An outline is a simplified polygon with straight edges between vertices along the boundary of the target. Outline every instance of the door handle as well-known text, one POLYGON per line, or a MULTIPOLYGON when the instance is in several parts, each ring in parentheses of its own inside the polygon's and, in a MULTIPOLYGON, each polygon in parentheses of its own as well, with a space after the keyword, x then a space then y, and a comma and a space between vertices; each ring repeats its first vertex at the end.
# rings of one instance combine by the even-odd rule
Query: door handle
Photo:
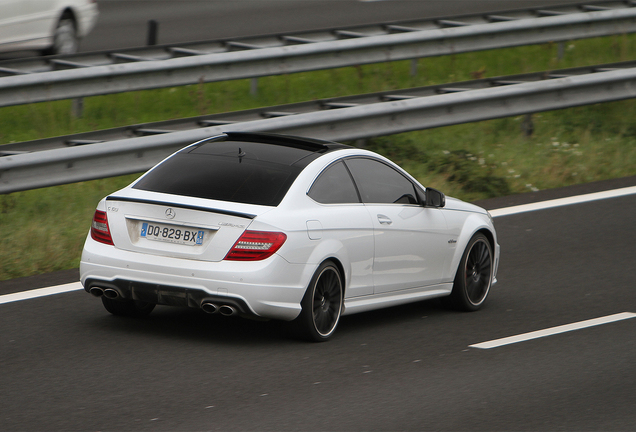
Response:
POLYGON ((392 224, 392 220, 388 217, 386 215, 378 214, 377 216, 380 224, 390 225, 392 224))

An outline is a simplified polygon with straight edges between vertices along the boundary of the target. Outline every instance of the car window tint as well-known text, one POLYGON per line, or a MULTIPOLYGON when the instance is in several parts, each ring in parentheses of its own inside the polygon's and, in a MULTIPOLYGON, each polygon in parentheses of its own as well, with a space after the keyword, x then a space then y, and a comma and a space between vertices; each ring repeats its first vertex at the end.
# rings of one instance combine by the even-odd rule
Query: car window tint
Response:
POLYGON ((349 168, 358 188, 363 202, 366 203, 383 203, 414 204, 418 204, 417 196, 413 184, 404 176, 393 168, 381 162, 366 158, 354 158, 346 160, 346 164, 349 168))
POLYGON ((312 186, 308 194, 311 198, 320 203, 327 204, 358 203, 360 202, 358 195, 350 175, 342 162, 340 162, 330 166, 322 172, 312 186))
POLYGON ((156 167, 138 182, 133 188, 177 195, 251 204, 274 206, 278 205, 297 176, 301 168, 259 161, 242 160, 238 157, 217 157, 203 154, 189 153, 179 153, 168 159, 156 167))

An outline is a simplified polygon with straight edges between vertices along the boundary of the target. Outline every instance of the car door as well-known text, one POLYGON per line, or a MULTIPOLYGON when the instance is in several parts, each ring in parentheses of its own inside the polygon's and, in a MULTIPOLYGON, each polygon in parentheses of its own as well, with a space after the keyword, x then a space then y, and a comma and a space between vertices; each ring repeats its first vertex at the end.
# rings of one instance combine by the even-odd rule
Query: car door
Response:
POLYGON ((373 277, 375 294, 429 286, 439 283, 442 278, 444 267, 450 251, 448 242, 446 221, 440 209, 425 207, 421 202, 415 186, 407 177, 393 167, 379 160, 368 158, 351 158, 346 161, 360 193, 362 200, 370 214, 374 227, 374 248, 373 277))
POLYGON ((350 298, 373 294, 373 290, 374 228, 371 218, 366 208, 361 202, 353 181, 345 165, 341 161, 330 165, 319 175, 308 192, 308 196, 319 204, 307 222, 308 235, 311 240, 331 242, 336 242, 343 246, 342 250, 348 256, 346 262, 350 268, 346 270, 351 276, 346 288, 345 297, 350 298))

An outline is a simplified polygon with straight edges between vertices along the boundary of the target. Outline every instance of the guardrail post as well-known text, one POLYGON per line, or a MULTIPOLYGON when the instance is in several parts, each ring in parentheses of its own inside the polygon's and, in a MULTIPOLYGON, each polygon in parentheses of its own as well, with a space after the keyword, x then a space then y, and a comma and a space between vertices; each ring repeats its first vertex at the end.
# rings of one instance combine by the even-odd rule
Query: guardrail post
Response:
POLYGON ((557 43, 557 60, 559 61, 563 59, 564 57, 565 46, 565 42, 563 41, 557 43))
POLYGON ((355 147, 364 149, 367 148, 368 143, 368 139, 358 139, 354 141, 354 145, 355 147))
POLYGON ((76 98, 72 100, 71 113, 74 118, 81 118, 83 115, 84 102, 84 98, 76 98))
POLYGON ((155 20, 150 20, 148 21, 147 42, 147 46, 153 46, 157 44, 158 36, 158 22, 155 20))
POLYGON ((250 94, 254 97, 256 97, 258 93, 258 78, 252 78, 250 84, 250 94))
POLYGON ((531 113, 529 114, 525 114, 521 123, 521 129, 525 137, 531 137, 534 131, 534 126, 532 118, 532 114, 531 113))
POLYGON ((410 72, 410 76, 413 77, 417 76, 418 68, 418 60, 420 59, 412 59, 411 61, 410 72))

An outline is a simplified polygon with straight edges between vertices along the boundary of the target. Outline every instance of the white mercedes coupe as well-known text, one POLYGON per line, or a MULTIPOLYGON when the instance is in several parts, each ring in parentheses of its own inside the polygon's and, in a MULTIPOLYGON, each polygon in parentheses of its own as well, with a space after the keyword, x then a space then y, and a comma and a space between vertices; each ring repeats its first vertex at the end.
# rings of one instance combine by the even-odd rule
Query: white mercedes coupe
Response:
POLYGON ((106 310, 115 315, 145 316, 158 304, 202 309, 207 313, 292 321, 308 340, 325 341, 334 334, 341 316, 438 297, 455 309, 473 311, 482 307, 496 278, 500 249, 491 217, 486 210, 425 187, 390 160, 372 152, 332 142, 274 134, 229 132, 195 143, 171 155, 127 187, 104 198, 97 207, 81 258, 81 281, 86 291, 101 298, 106 310))

